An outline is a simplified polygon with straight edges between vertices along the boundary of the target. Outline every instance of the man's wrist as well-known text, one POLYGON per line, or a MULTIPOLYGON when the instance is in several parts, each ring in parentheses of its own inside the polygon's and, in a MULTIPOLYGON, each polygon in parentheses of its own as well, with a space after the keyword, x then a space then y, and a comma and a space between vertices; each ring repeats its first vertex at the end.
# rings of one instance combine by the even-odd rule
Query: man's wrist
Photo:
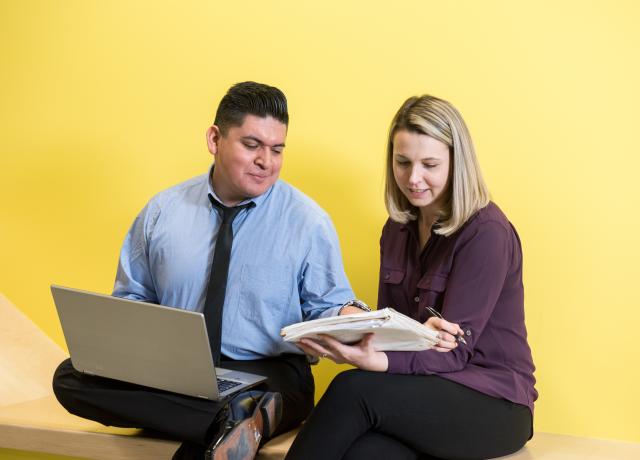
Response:
POLYGON ((342 305, 338 311, 338 315, 341 315, 343 310, 347 307, 351 307, 356 308, 364 312, 371 312, 371 308, 370 308, 363 302, 358 299, 354 299, 349 301, 342 305))

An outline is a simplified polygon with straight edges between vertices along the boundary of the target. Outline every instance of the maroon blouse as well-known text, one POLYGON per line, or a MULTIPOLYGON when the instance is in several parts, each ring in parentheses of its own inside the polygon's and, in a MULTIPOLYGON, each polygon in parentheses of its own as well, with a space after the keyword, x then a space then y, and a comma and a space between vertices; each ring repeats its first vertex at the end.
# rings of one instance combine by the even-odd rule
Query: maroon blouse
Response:
POLYGON ((403 374, 436 374, 444 378, 464 385, 491 396, 503 398, 532 408, 537 395, 533 373, 535 369, 527 339, 527 333, 524 320, 524 296, 522 280, 522 253, 520 241, 515 229, 496 205, 491 203, 471 217, 456 233, 447 237, 432 233, 424 249, 420 251, 417 222, 402 224, 388 220, 383 229, 381 240, 381 263, 378 302, 378 308, 390 307, 421 322, 426 321, 429 317, 426 307, 431 306, 440 311, 445 319, 459 324, 464 332, 467 345, 461 343, 454 351, 442 353, 431 350, 417 352, 386 352, 389 362, 388 372, 403 374))

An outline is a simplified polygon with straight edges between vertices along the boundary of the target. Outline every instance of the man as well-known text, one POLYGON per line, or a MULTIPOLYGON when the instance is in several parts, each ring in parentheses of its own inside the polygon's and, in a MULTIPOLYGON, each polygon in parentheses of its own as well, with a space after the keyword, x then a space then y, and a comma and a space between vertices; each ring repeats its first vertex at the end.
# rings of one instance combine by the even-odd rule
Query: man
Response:
MULTIPOLYGON (((259 390, 271 392, 246 405, 244 416, 262 415, 259 423, 268 427, 262 435, 266 437, 289 430, 303 421, 313 407, 314 385, 308 362, 299 348, 281 341, 279 332, 282 327, 300 321, 362 310, 349 305, 353 294, 343 269, 336 232, 327 214, 305 195, 278 179, 282 165, 288 124, 287 101, 280 89, 252 82, 244 82, 233 86, 220 102, 214 123, 206 133, 208 149, 216 160, 208 174, 191 179, 156 195, 136 218, 123 244, 113 295, 196 311, 204 311, 210 335, 216 335, 211 329, 210 314, 223 306, 220 344, 221 366, 267 376, 269 380, 259 390), (282 401, 282 417, 278 424, 276 407, 282 401), (227 221, 225 216, 231 211, 235 214, 227 221)), ((223 422, 219 403, 153 390, 122 382, 80 375, 67 360, 61 364, 54 377, 54 391, 62 405, 73 413, 108 425, 143 427, 164 433, 185 441, 174 458, 201 458, 206 449, 214 457, 223 422)))

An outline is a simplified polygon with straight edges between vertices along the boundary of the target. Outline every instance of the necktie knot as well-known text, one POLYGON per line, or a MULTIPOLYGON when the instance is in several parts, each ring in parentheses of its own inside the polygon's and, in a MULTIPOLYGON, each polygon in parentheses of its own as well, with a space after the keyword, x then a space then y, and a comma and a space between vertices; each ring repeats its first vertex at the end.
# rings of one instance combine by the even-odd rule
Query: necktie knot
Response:
POLYGON ((210 193, 208 196, 210 201, 212 205, 218 209, 221 213, 222 217, 222 226, 230 225, 234 220, 238 213, 247 208, 251 208, 255 206, 255 202, 250 202, 243 205, 232 207, 226 206, 213 197, 210 193))

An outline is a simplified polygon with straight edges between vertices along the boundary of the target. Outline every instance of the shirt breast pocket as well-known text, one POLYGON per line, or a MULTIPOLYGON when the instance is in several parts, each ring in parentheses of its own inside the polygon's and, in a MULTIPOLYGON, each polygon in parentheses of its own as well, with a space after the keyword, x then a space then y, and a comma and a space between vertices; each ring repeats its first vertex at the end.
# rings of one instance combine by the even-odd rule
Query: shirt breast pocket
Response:
POLYGON ((428 307, 432 307, 438 311, 442 311, 443 302, 447 284, 447 276, 442 274, 431 274, 427 273, 418 281, 417 286, 420 298, 419 304, 420 308, 420 317, 421 321, 425 321, 431 316, 426 309, 428 307))
POLYGON ((295 284, 291 281, 292 273, 291 265, 274 263, 268 266, 253 264, 244 264, 241 273, 241 290, 238 305, 240 314, 246 318, 256 322, 261 323, 275 317, 282 317, 284 313, 289 307, 295 284))
POLYGON ((403 281, 405 277, 405 270, 385 267, 382 267, 380 275, 381 281, 381 288, 385 289, 386 293, 385 297, 391 301, 391 304, 387 305, 380 305, 377 307, 382 308, 389 307, 394 308, 400 311, 403 311, 406 303, 406 298, 403 286, 403 281))

